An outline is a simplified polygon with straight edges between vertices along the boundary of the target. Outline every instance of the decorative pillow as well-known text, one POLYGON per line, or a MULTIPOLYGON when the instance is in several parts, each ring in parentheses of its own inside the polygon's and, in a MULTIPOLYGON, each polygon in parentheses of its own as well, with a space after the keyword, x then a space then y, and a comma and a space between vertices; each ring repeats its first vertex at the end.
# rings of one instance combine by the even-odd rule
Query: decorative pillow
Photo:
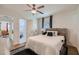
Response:
POLYGON ((53 36, 53 33, 51 32, 47 32, 47 36, 53 36))
POLYGON ((53 35, 56 36, 58 35, 58 31, 53 31, 53 35))
POLYGON ((42 32, 42 35, 46 35, 47 32, 42 32))
POLYGON ((46 35, 46 33, 47 33, 45 29, 40 30, 42 31, 42 35, 46 35))
POLYGON ((47 31, 47 36, 57 36, 58 35, 58 31, 47 31))

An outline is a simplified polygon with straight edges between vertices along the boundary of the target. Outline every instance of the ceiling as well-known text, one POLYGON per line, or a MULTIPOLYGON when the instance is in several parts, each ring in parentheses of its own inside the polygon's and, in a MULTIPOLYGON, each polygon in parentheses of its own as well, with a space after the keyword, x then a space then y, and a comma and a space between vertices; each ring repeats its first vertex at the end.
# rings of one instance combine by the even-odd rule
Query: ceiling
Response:
MULTIPOLYGON (((39 10, 41 11, 45 14, 36 13, 36 15, 34 15, 30 12, 24 11, 30 9, 27 5, 23 4, 3 4, 5 5, 0 5, 0 11, 2 14, 6 14, 5 13, 10 15, 19 15, 24 17, 28 17, 29 19, 33 19, 37 18, 46 17, 52 14, 54 15, 55 14, 64 10, 71 9, 75 9, 78 5, 73 4, 75 5, 69 4, 44 4, 45 7, 39 10), (3 12, 3 10, 4 10, 4 11, 3 12), (13 13, 14 14, 12 14, 12 13, 13 13)), ((41 4, 36 4, 36 7, 41 6, 41 4)))

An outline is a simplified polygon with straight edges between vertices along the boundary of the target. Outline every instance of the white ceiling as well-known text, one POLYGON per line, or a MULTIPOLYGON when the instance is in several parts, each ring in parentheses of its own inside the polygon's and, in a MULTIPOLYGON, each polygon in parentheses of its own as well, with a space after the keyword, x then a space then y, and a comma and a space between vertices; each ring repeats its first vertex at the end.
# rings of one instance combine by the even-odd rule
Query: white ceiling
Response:
MULTIPOLYGON (((10 5, 10 4, 4 4, 4 5, 0 5, 0 9, 2 9, 3 10, 3 9, 6 9, 4 10, 5 11, 5 14, 7 12, 7 9, 8 9, 8 11, 10 11, 10 14, 9 15, 13 12, 15 16, 16 13, 18 16, 19 14, 25 17, 31 18, 30 19, 41 18, 41 17, 46 17, 46 16, 49 16, 50 14, 53 14, 53 15, 57 13, 67 9, 73 9, 76 8, 78 5, 72 5, 72 4, 69 4, 69 5, 68 4, 44 4, 45 7, 39 10, 42 11, 44 14, 37 13, 36 15, 34 15, 31 12, 26 12, 25 10, 31 9, 30 8, 28 8, 28 6, 24 4, 12 4, 10 5), (2 9, 2 8, 4 8, 2 9)), ((36 5, 37 7, 41 5, 36 5)), ((9 12, 8 13, 9 13, 9 12)))

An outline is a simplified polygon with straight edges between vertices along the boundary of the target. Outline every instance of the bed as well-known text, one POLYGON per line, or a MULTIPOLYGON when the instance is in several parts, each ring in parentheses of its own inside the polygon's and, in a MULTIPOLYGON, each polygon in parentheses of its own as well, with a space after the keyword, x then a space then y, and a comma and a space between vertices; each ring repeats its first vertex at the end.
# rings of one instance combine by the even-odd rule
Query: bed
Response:
POLYGON ((47 30, 52 31, 58 31, 59 35, 57 36, 49 36, 40 34, 40 35, 29 37, 26 44, 26 48, 28 48, 32 50, 36 53, 40 55, 59 55, 62 47, 64 45, 65 47, 66 43, 66 39, 65 35, 66 37, 65 33, 66 35, 66 30, 64 29, 54 28, 52 29, 48 29, 45 31, 49 31, 47 30))

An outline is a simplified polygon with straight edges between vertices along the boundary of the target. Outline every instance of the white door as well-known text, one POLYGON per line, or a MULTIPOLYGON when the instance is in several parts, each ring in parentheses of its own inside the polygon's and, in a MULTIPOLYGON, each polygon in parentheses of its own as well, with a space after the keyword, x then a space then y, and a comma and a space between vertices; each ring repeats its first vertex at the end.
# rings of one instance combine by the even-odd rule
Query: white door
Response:
POLYGON ((19 42, 20 44, 26 42, 26 20, 22 19, 20 19, 19 22, 19 38, 20 36, 19 42))

